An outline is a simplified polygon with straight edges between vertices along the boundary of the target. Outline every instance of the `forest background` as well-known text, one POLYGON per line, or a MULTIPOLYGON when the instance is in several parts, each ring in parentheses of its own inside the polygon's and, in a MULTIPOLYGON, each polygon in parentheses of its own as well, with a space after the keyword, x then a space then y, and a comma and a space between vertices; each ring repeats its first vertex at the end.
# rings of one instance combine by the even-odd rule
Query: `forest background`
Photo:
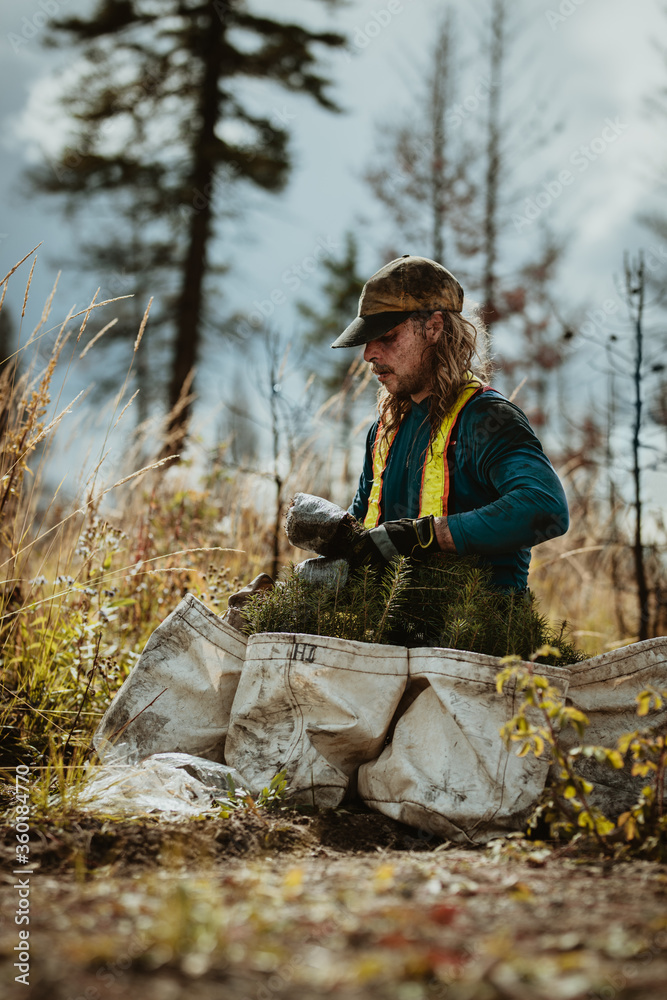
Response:
MULTIPOLYGON (((34 444, 29 523, 41 525, 84 501, 113 526, 145 524, 158 489, 202 506, 201 544, 245 550, 228 558, 229 573, 242 579, 295 557, 282 536, 284 504, 296 489, 319 492, 347 505, 354 490, 374 394, 360 362, 331 355, 327 345, 354 314, 360 285, 383 262, 406 251, 437 257, 459 276, 487 322, 498 386, 525 408, 566 484, 574 522, 566 539, 535 550, 531 581, 552 616, 571 620, 577 639, 593 652, 665 630, 664 496, 665 412, 663 279, 667 262, 663 144, 667 19, 659 3, 583 2, 506 4, 498 0, 446 4, 417 0, 379 4, 294 0, 284 3, 99 4, 43 0, 27 9, 2 11, 3 212, 0 233, 3 273, 42 240, 27 302, 23 298, 31 257, 9 283, 0 320, 3 357, 12 358, 12 384, 48 363, 62 318, 71 305, 118 298, 92 315, 84 341, 118 319, 74 366, 66 350, 53 372, 44 425, 83 389, 73 408, 34 444), (154 483, 143 478, 93 504, 92 495, 145 465, 179 454, 154 483), (50 309, 57 325, 26 346, 59 271, 63 271, 50 309), (206 95, 217 59, 220 104, 206 121, 206 95), (207 24, 220 25, 221 50, 204 46, 207 24), (152 309, 138 348, 135 341, 149 298, 152 309), (138 394, 112 435, 108 431, 137 388, 138 394), (86 64, 86 44, 98 46, 86 64)), ((175 549, 192 543, 181 527, 175 549)))
POLYGON ((11 988, 17 952, 15 858, 31 860, 30 990, 20 996, 159 998, 344 995, 402 1000, 647 998, 662 996, 667 964, 664 853, 664 736, 652 746, 654 781, 598 854, 589 836, 544 844, 515 834, 472 852, 354 807, 305 814, 274 801, 275 813, 248 797, 189 824, 82 814, 79 796, 94 770, 91 734, 156 627, 190 592, 221 614, 231 593, 257 574, 309 555, 289 548, 283 531, 284 509, 294 491, 308 491, 350 503, 375 395, 361 360, 327 346, 355 314, 361 283, 385 261, 405 252, 435 256, 457 275, 486 320, 498 387, 526 410, 564 482, 573 520, 568 534, 535 547, 529 583, 550 619, 568 619, 574 641, 592 655, 667 631, 664 498, 666 444, 665 355, 667 12, 657 0, 362 0, 30 0, 0 7, 0 570, 0 802, 7 808, 0 952, 11 988))

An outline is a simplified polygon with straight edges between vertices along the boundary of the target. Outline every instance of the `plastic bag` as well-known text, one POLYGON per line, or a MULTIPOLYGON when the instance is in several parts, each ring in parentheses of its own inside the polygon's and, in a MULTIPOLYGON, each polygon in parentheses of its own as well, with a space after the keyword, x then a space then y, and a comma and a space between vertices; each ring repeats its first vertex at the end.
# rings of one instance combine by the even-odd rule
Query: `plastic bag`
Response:
POLYGON ((235 769, 206 759, 182 753, 160 753, 134 764, 123 763, 123 747, 117 755, 110 753, 106 762, 91 767, 90 776, 79 794, 78 805, 83 811, 131 816, 158 812, 169 818, 194 816, 214 808, 216 802, 229 798, 231 790, 229 786, 230 779, 236 789, 250 790, 244 779, 235 769))

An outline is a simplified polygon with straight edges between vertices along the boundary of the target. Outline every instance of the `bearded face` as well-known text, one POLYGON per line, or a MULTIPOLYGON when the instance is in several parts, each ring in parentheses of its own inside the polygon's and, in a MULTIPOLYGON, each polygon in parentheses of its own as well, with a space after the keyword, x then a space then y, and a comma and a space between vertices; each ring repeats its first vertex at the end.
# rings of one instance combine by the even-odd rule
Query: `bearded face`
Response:
POLYGON ((437 338, 436 325, 429 319, 426 323, 411 317, 391 330, 383 336, 366 344, 364 358, 370 365, 379 382, 393 395, 409 397, 415 402, 420 402, 430 394, 432 387, 432 364, 431 357, 434 344, 437 338))

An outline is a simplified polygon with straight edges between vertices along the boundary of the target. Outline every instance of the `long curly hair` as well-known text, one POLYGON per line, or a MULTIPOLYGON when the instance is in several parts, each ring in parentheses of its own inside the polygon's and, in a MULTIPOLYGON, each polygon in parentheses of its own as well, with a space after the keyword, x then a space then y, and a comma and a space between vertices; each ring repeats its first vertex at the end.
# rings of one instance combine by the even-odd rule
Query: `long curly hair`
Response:
MULTIPOLYGON (((455 403, 461 391, 471 381, 471 375, 485 384, 491 373, 491 366, 486 357, 486 332, 481 320, 473 314, 466 316, 458 313, 441 310, 443 318, 443 327, 440 337, 429 351, 432 368, 432 392, 429 399, 430 442, 432 446, 444 419, 455 403)), ((382 385, 378 391, 378 406, 382 436, 387 437, 397 428, 404 416, 411 408, 410 395, 393 395, 382 385)), ((416 314, 414 318, 420 323, 422 335, 425 339, 425 326, 431 314, 416 314)))

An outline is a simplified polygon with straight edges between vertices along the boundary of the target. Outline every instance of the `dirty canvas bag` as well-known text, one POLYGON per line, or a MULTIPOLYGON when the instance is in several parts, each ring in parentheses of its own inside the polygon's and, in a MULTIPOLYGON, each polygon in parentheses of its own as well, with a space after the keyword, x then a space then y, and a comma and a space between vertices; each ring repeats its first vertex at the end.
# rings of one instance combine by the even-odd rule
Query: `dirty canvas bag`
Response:
POLYGON ((245 656, 246 637, 230 626, 192 595, 188 594, 168 617, 153 632, 140 657, 104 715, 93 739, 94 746, 102 757, 115 746, 114 758, 134 763, 154 753, 181 752, 222 763, 230 711, 245 656))
POLYGON ((276 773, 285 770, 291 798, 296 802, 335 807, 343 800, 350 778, 359 764, 374 758, 381 751, 391 719, 405 687, 407 676, 407 650, 402 647, 367 643, 324 636, 278 633, 258 633, 249 638, 243 671, 232 709, 225 754, 226 763, 238 769, 253 787, 265 787, 276 773))
MULTIPOLYGON (((653 726, 658 734, 667 734, 667 705, 642 717, 638 717, 636 695, 650 686, 661 691, 667 689, 667 637, 658 637, 629 645, 569 666, 570 678, 567 701, 585 713, 589 720, 583 739, 567 728, 561 735, 561 742, 566 748, 580 743, 616 748, 618 739, 622 734, 653 726)), ((648 782, 647 776, 631 776, 631 761, 627 760, 624 768, 617 770, 592 758, 580 757, 577 764, 578 772, 594 785, 588 801, 612 820, 636 803, 641 790, 648 782)))
MULTIPOLYGON (((410 692, 417 696, 396 723, 392 741, 378 759, 359 768, 358 789, 362 799, 370 806, 395 819, 462 844, 483 843, 496 836, 521 828, 545 785, 549 764, 547 756, 517 758, 515 748, 507 749, 498 731, 517 713, 519 703, 513 680, 498 694, 495 679, 502 665, 497 658, 472 652, 432 648, 409 649, 410 692)), ((562 668, 539 667, 554 686, 566 692, 568 672, 562 668)))

